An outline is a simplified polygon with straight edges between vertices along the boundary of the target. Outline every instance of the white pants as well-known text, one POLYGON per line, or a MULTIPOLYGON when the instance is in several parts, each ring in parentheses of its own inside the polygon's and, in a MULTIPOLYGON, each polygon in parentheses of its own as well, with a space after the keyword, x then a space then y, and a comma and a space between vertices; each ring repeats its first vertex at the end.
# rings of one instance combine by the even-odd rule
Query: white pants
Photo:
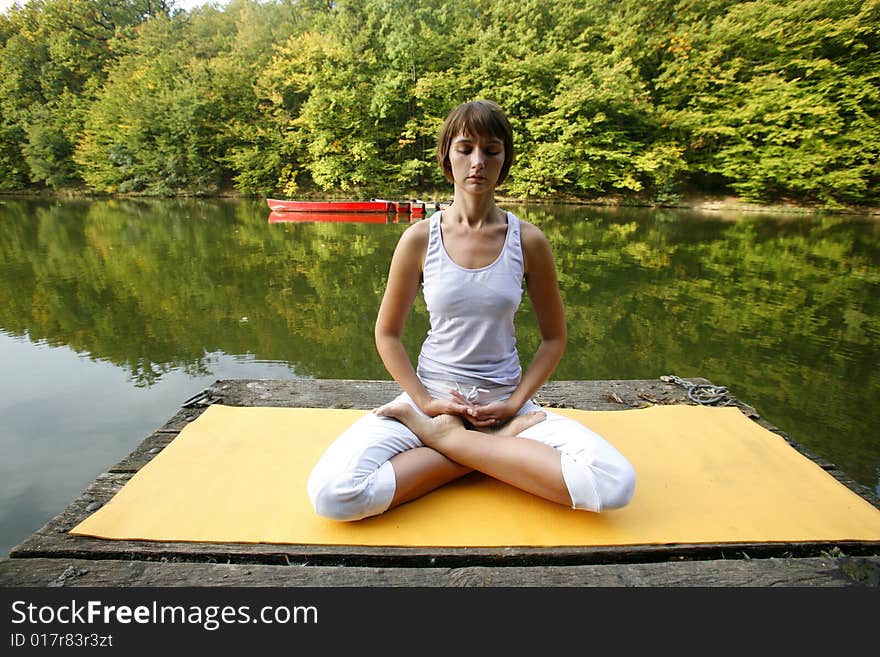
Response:
MULTIPOLYGON (((396 420, 369 413, 358 420, 333 442, 313 469, 307 484, 308 494, 317 514, 335 520, 356 520, 382 513, 388 509, 395 494, 396 478, 390 459, 398 453, 425 445, 406 426, 396 420)), ((574 420, 540 407, 529 400, 517 414, 543 409, 547 418, 525 430, 518 435, 547 444, 561 452, 562 475, 572 500, 572 508, 596 512, 623 507, 631 501, 635 486, 635 473, 627 459, 599 435, 574 420)), ((403 392, 395 401, 405 401, 424 415, 407 394, 403 392)))

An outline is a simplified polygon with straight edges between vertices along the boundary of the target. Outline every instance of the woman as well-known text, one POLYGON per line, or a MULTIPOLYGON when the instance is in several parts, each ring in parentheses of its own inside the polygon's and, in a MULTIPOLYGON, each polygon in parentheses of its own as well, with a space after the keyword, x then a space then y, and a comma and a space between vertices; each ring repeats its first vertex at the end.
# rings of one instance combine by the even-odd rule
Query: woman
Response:
POLYGON ((636 479, 630 463, 605 440, 576 421, 538 407, 531 399, 556 368, 566 345, 566 324, 549 242, 538 228, 495 206, 494 189, 507 177, 514 155, 512 130, 505 114, 495 102, 480 100, 460 105, 447 116, 438 139, 438 161, 446 178, 455 185, 452 206, 406 229, 396 248, 375 327, 376 347, 389 373, 404 391, 397 399, 358 420, 329 447, 309 477, 308 492, 317 514, 337 520, 354 520, 375 515, 416 498, 474 470, 554 502, 594 512, 625 506, 632 497, 636 479), (525 374, 521 371, 514 332, 514 315, 521 300, 523 279, 537 317, 542 341, 525 374), (431 324, 414 370, 401 340, 404 325, 421 284, 431 324))

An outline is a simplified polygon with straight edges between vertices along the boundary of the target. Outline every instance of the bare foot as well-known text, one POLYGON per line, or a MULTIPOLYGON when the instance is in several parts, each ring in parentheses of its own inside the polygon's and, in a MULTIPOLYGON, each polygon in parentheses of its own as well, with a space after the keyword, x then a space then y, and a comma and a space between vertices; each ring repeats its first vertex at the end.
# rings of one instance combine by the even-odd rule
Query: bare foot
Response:
POLYGON ((505 424, 497 427, 486 427, 479 429, 487 433, 511 436, 516 436, 530 427, 546 419, 546 413, 543 411, 534 411, 515 416, 505 424))
POLYGON ((374 414, 384 417, 390 417, 396 419, 405 425, 426 445, 430 446, 445 435, 451 430, 464 427, 461 418, 451 415, 441 415, 434 418, 427 417, 416 411, 412 406, 405 402, 398 402, 385 405, 374 410, 374 414))

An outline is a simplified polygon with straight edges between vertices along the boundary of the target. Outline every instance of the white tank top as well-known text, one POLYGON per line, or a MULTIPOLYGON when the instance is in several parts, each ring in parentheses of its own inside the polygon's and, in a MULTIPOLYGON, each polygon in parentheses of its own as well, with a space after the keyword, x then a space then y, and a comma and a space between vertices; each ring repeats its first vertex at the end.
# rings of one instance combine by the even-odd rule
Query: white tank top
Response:
POLYGON ((507 234, 499 256, 491 265, 477 269, 467 269, 456 264, 448 254, 443 243, 440 226, 442 213, 438 212, 429 218, 429 238, 423 270, 423 294, 429 312, 430 328, 419 355, 417 373, 420 378, 437 381, 453 381, 480 386, 516 386, 521 378, 521 367, 516 347, 514 316, 521 302, 524 261, 521 244, 519 218, 507 211, 507 234))

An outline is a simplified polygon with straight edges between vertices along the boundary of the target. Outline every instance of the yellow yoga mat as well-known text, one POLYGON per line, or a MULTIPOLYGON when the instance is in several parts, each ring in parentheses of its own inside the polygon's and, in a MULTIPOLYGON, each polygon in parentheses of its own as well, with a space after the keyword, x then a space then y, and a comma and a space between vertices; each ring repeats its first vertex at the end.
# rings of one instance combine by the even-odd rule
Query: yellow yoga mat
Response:
POLYGON ((305 492, 309 471, 331 441, 365 411, 212 406, 188 426, 105 505, 71 531, 76 534, 114 539, 219 542, 416 546, 590 546, 689 543, 880 540, 880 511, 787 445, 781 437, 760 427, 735 408, 664 406, 622 411, 558 410, 602 434, 634 464, 638 479, 635 497, 627 508, 600 514, 574 510, 548 502, 476 473, 377 517, 348 524, 316 517, 305 492))

